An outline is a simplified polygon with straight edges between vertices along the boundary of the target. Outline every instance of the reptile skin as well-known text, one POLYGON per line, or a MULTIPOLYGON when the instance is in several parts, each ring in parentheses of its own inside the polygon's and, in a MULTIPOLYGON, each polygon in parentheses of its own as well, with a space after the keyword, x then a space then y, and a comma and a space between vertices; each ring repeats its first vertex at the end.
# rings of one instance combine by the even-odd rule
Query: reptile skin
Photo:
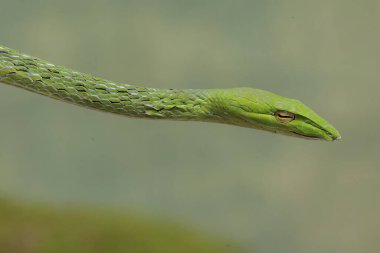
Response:
POLYGON ((285 98, 266 91, 249 88, 223 89, 160 89, 148 88, 113 82, 87 74, 77 72, 64 67, 57 66, 46 61, 20 53, 12 49, 0 45, 0 82, 22 88, 30 91, 75 104, 103 111, 134 117, 157 119, 192 120, 224 123, 259 129, 282 134, 306 138, 332 140, 339 139, 340 135, 335 128, 309 108, 297 100, 285 98), (286 122, 278 118, 285 112, 292 116, 283 115, 282 117, 292 117, 290 122, 286 122))

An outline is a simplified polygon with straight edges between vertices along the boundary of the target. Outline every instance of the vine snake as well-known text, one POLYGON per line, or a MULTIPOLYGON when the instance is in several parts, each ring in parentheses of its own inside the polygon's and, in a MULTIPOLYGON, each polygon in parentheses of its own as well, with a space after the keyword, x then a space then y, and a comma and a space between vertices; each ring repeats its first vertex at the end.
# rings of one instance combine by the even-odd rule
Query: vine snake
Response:
POLYGON ((189 120, 222 123, 263 130, 275 133, 310 139, 318 139, 330 141, 340 139, 340 134, 332 125, 318 115, 311 109, 298 100, 283 97, 267 91, 250 88, 212 89, 159 89, 142 87, 110 81, 87 74, 80 73, 16 51, 0 45, 0 82, 71 103, 103 111, 134 117, 154 119, 189 120))

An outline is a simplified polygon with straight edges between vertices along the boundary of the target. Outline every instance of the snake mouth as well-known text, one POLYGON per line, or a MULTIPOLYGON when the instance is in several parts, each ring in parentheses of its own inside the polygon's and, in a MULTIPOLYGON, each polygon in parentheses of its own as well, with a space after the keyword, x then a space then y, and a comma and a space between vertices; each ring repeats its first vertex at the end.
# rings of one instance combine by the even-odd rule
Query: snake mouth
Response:
POLYGON ((306 139, 315 140, 319 140, 322 138, 314 136, 310 136, 302 134, 292 131, 291 131, 292 133, 300 137, 306 139))
POLYGON ((302 138, 313 140, 318 140, 325 139, 323 140, 334 141, 342 139, 341 138, 341 136, 337 135, 339 136, 334 136, 334 135, 328 132, 326 132, 328 137, 328 138, 319 137, 315 136, 310 136, 302 134, 292 131, 290 131, 294 134, 302 138))

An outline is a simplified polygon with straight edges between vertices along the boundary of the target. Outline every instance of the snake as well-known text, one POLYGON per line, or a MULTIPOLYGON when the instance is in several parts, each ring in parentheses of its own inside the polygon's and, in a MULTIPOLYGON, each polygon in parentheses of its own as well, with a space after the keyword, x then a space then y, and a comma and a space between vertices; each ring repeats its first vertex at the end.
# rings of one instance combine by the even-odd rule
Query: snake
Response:
POLYGON ((0 45, 0 83, 18 87, 36 93, 77 105, 89 108, 136 118, 177 120, 186 121, 196 121, 220 123, 262 130, 274 133, 308 139, 333 141, 341 138, 339 132, 328 122, 307 106, 298 100, 284 97, 268 91, 249 87, 220 89, 163 89, 151 88, 110 81, 88 74, 78 72, 20 52, 16 50, 0 45))

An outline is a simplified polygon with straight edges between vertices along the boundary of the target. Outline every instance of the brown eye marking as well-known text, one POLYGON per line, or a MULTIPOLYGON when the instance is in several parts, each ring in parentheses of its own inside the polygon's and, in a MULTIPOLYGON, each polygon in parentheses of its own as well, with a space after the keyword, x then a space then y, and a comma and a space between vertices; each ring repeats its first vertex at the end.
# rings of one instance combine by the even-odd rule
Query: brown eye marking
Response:
POLYGON ((294 120, 295 118, 295 114, 287 111, 282 111, 280 110, 275 112, 275 117, 278 122, 282 124, 286 124, 294 120))

